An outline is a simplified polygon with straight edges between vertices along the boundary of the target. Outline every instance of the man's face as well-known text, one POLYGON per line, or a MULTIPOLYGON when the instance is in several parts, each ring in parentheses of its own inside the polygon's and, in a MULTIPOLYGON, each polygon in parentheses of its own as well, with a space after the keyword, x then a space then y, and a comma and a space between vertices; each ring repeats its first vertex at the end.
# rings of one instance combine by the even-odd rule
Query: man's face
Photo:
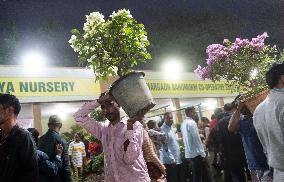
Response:
POLYGON ((119 117, 120 116, 119 113, 119 108, 117 104, 111 101, 109 101, 101 103, 101 108, 104 115, 110 122, 116 121, 119 117))
POLYGON ((194 117, 198 114, 197 113, 195 109, 193 109, 190 113, 191 116, 194 117))
POLYGON ((10 112, 8 111, 12 110, 10 108, 4 109, 2 105, 0 103, 0 125, 1 125, 8 121, 11 116, 10 117, 10 112))
POLYGON ((165 123, 170 126, 173 124, 173 116, 170 112, 170 114, 166 115, 165 119, 165 123))
POLYGON ((78 134, 75 134, 74 138, 76 142, 79 142, 80 140, 80 138, 78 134))
POLYGON ((192 119, 197 122, 198 122, 199 118, 199 117, 195 109, 193 109, 189 114, 192 119))

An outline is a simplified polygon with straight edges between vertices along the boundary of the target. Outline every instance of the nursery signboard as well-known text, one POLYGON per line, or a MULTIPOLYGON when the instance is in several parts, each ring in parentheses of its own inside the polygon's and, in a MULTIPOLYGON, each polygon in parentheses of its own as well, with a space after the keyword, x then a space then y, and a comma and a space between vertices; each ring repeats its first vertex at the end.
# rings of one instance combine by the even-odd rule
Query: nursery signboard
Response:
POLYGON ((48 96, 89 96, 98 95, 100 91, 99 85, 94 83, 94 79, 84 78, 33 78, 35 77, 29 78, 28 77, 22 78, 15 77, 11 78, 0 77, 0 93, 10 93, 20 97, 48 96))
POLYGON ((146 80, 148 86, 153 94, 232 94, 236 93, 235 91, 231 89, 225 81, 214 82, 210 81, 190 80, 179 81, 161 80, 146 80))
POLYGON ((48 67, 43 70, 31 70, 24 67, 18 66, 0 66, 0 93, 10 93, 17 96, 20 100, 21 103, 64 102, 80 101, 93 100, 99 95, 100 91, 100 84, 95 82, 95 76, 92 70, 81 68, 48 67))

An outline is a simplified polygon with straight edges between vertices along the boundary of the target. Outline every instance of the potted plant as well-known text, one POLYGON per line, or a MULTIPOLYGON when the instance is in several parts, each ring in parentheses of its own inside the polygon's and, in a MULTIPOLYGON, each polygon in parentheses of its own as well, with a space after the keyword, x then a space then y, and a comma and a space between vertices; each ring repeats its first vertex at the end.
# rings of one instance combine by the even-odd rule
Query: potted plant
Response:
POLYGON ((268 36, 266 32, 250 40, 237 38, 234 42, 232 42, 225 38, 223 44, 213 44, 208 46, 206 51, 209 57, 206 60, 207 66, 202 68, 199 64, 195 72, 203 79, 209 79, 215 81, 223 80, 223 79, 227 80, 230 87, 235 91, 241 92, 243 95, 243 100, 250 111, 253 113, 257 105, 265 99, 268 93, 268 89, 265 80, 265 75, 266 71, 271 64, 276 61, 279 56, 276 46, 266 45, 264 42, 268 36))
POLYGON ((155 103, 147 85, 144 79, 144 73, 140 72, 133 72, 133 67, 142 62, 145 62, 151 58, 150 54, 148 53, 147 48, 150 44, 147 38, 147 32, 146 32, 143 24, 137 22, 132 16, 128 10, 123 9, 112 13, 109 19, 105 20, 103 15, 98 12, 94 12, 86 16, 86 21, 84 24, 82 34, 78 29, 73 29, 71 38, 69 42, 74 51, 78 53, 79 63, 85 66, 93 68, 97 79, 107 80, 109 76, 117 76, 120 78, 110 87, 110 93, 122 107, 130 117, 134 116, 139 111, 143 110, 147 111, 155 105, 155 103))

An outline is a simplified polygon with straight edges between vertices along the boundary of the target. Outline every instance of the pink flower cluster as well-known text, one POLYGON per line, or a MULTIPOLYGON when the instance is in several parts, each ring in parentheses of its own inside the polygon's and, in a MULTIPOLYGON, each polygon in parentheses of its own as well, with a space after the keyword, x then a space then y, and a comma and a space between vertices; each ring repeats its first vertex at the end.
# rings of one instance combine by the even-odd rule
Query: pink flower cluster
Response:
POLYGON ((208 58, 206 60, 207 64, 210 65, 214 63, 214 61, 220 59, 224 59, 228 58, 229 54, 228 48, 220 44, 212 44, 207 47, 206 52, 208 54, 208 58))
POLYGON ((212 44, 207 47, 206 52, 208 54, 208 58, 206 60, 207 66, 203 68, 199 65, 198 66, 194 72, 198 74, 202 80, 207 78, 210 79, 212 78, 212 71, 211 69, 213 64, 217 61, 230 59, 230 57, 237 54, 244 48, 250 48, 260 52, 265 48, 264 40, 268 37, 268 35, 265 31, 263 34, 259 35, 255 38, 252 38, 252 40, 236 38, 235 42, 231 44, 229 40, 228 39, 224 39, 223 44, 225 45, 219 44, 212 44))
POLYGON ((199 65, 198 65, 194 72, 199 75, 200 78, 204 80, 207 78, 211 78, 211 70, 210 66, 204 67, 203 68, 199 65))

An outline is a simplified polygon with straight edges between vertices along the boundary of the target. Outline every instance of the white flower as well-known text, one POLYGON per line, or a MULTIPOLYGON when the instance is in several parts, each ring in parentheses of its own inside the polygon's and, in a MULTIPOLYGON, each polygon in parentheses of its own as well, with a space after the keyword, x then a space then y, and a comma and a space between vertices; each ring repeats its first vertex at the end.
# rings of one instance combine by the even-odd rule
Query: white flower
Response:
MULTIPOLYGON (((113 66, 112 69, 116 74, 118 70, 119 69, 115 66, 113 66)), ((113 76, 114 76, 114 75, 113 74, 113 76)))
POLYGON ((110 57, 109 53, 105 50, 103 50, 103 59, 106 60, 110 58, 110 57))
POLYGON ((118 12, 113 11, 113 13, 109 16, 112 18, 118 16, 122 16, 120 15, 126 14, 128 18, 132 19, 133 18, 130 12, 130 10, 122 9, 120 10, 116 11, 118 12))
POLYGON ((141 40, 142 41, 147 41, 147 36, 143 34, 140 36, 141 40))
POLYGON ((88 59, 86 60, 91 63, 92 63, 95 58, 96 60, 96 55, 95 54, 93 55, 88 59))
POLYGON ((84 39, 87 39, 88 38, 88 34, 86 32, 83 36, 84 39))
POLYGON ((114 10, 111 15, 109 17, 111 18, 116 16, 117 14, 114 10))
POLYGON ((71 45, 74 44, 77 39, 76 35, 72 35, 69 41, 68 41, 71 45))
POLYGON ((80 51, 78 43, 75 41, 77 41, 77 37, 74 35, 72 35, 69 41, 67 42, 69 42, 71 47, 73 48, 75 52, 79 52, 80 51))
POLYGON ((91 12, 93 13, 89 13, 91 14, 86 16, 87 20, 87 22, 94 22, 101 23, 105 22, 104 17, 101 13, 97 12, 91 12))
POLYGON ((87 45, 86 44, 83 48, 83 51, 86 52, 88 51, 90 47, 87 45))
POLYGON ((105 22, 104 17, 101 13, 97 12, 93 12, 88 15, 86 15, 86 22, 84 23, 83 30, 87 32, 92 30, 92 26, 93 27, 97 25, 105 22))
POLYGON ((87 65, 86 68, 88 69, 92 69, 93 70, 94 69, 93 65, 87 65))

